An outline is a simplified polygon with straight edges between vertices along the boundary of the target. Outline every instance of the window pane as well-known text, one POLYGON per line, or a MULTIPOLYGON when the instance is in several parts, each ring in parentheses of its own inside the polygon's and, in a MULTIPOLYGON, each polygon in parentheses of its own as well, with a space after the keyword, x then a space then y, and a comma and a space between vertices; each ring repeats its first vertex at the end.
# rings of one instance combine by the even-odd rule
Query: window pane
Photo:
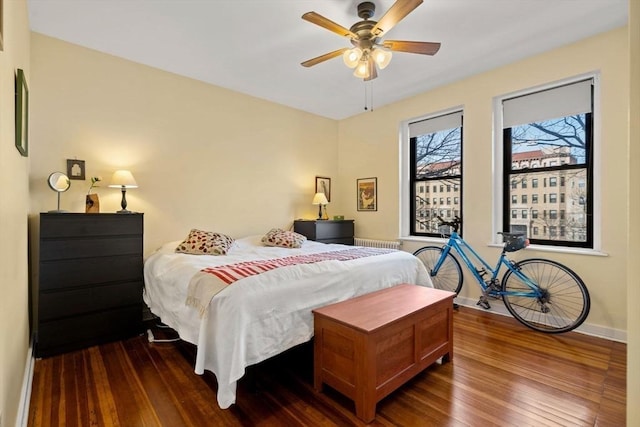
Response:
MULTIPOLYGON (((416 200, 415 205, 416 209, 415 220, 415 227, 416 231, 421 231, 427 233, 436 233, 439 235, 437 216, 447 217, 452 218, 452 213, 451 209, 443 210, 441 208, 442 203, 435 203, 439 200, 444 203, 445 198, 433 199, 434 203, 430 205, 426 192, 421 193, 419 190, 425 184, 421 183, 416 183, 416 200)), ((460 178, 454 179, 449 179, 430 181, 433 183, 451 184, 447 187, 451 191, 442 193, 446 198, 447 204, 449 204, 452 198, 457 201, 460 197, 459 185, 452 184, 460 184, 460 178)), ((455 211, 453 215, 460 215, 455 211)))
MULTIPOLYGON (((425 135, 420 135, 416 137, 415 153, 416 163, 416 179, 432 178, 443 177, 461 174, 460 166, 461 154, 461 128, 444 130, 425 135)), ((436 191, 435 185, 433 190, 436 191)))
POLYGON ((509 186, 511 193, 509 199, 511 203, 508 209, 512 214, 516 208, 521 210, 522 214, 518 216, 511 215, 510 229, 515 230, 525 228, 528 236, 535 236, 540 239, 558 240, 578 242, 584 242, 587 238, 587 216, 588 194, 586 190, 587 174, 587 168, 511 174, 510 182, 526 179, 542 182, 546 179, 550 182, 566 181, 566 192, 557 197, 556 187, 513 189, 509 186), (534 228, 545 231, 537 235, 532 232, 534 228), (530 211, 529 215, 524 214, 525 210, 530 211), (557 232, 563 230, 562 234, 557 232), (530 203, 525 202, 530 199, 530 203))
MULTIPOLYGON (((584 165, 586 161, 586 114, 574 115, 550 120, 511 127, 511 136, 512 170, 523 169, 535 169, 566 165, 584 165)), ((558 185, 555 180, 552 185, 558 185)))

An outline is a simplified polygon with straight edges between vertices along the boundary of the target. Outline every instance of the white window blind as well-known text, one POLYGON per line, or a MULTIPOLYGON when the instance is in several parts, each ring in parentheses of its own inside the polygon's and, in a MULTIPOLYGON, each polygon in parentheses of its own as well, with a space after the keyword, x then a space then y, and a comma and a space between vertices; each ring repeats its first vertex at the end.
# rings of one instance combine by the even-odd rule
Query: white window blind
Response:
POLYGON ((592 78, 558 87, 503 100, 503 124, 504 128, 573 115, 592 112, 592 78))
POLYGON ((462 126, 462 111, 456 112, 434 117, 415 122, 409 123, 409 137, 416 137, 420 135, 430 134, 436 132, 449 129, 457 128, 462 126))

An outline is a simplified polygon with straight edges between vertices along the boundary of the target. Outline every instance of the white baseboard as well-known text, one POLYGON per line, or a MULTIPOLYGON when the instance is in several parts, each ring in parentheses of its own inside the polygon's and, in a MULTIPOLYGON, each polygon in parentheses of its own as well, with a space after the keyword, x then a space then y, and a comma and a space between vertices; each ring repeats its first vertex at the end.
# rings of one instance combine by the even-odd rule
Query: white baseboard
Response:
POLYGON ((28 424, 30 401, 35 360, 33 353, 35 338, 35 334, 31 338, 26 361, 20 400, 16 422, 16 427, 26 427, 28 424))
MULTIPOLYGON (((623 343, 627 343, 627 332, 624 330, 616 329, 590 324, 586 322, 579 327, 574 331, 581 333, 623 343)), ((476 305, 477 299, 461 297, 456 297, 455 302, 463 306, 470 308, 486 311, 493 313, 511 317, 511 315, 506 308, 501 300, 489 300, 491 307, 488 311, 476 305)))

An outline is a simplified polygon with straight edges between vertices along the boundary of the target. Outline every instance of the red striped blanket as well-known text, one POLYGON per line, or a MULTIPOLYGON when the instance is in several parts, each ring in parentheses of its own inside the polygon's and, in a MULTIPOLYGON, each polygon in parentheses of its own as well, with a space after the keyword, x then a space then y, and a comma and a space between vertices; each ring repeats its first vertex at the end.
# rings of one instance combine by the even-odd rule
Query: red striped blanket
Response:
POLYGON ((296 265, 314 263, 331 260, 344 261, 396 252, 395 250, 374 248, 355 247, 350 249, 312 254, 299 255, 266 260, 257 260, 206 268, 201 270, 191 280, 189 284, 186 304, 196 308, 200 311, 202 317, 205 313, 210 301, 215 295, 229 285, 238 280, 279 268, 296 265), (210 280, 212 275, 218 280, 210 280))

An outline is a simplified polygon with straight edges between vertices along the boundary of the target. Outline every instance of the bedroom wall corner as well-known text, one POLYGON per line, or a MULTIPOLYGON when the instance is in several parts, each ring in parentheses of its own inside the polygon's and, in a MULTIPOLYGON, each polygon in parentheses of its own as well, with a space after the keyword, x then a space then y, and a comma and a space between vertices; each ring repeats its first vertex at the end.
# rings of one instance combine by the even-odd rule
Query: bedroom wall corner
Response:
POLYGON ((4 243, 0 247, 0 413, 3 426, 19 425, 21 393, 29 348, 28 263, 29 162, 31 158, 21 156, 15 146, 15 97, 14 93, 16 68, 24 70, 28 82, 30 82, 30 38, 26 0, 5 1, 3 12, 4 16, 3 29, 3 49, 0 53, 0 185, 2 192, 0 199, 0 237, 4 243))
POLYGON ((106 187, 113 171, 122 168, 131 170, 140 186, 127 192, 128 208, 145 214, 145 255, 149 254, 165 242, 184 239, 192 228, 222 232, 234 237, 265 233, 272 227, 289 228, 296 218, 314 218, 316 210, 311 202, 315 192, 315 175, 333 177, 337 187, 337 122, 219 87, 176 75, 35 33, 32 37, 32 80, 37 89, 33 98, 34 137, 46 143, 33 155, 31 166, 31 199, 34 213, 55 208, 57 196, 46 186, 46 178, 53 171, 66 171, 66 159, 85 159, 87 181, 72 180, 70 190, 61 196, 61 207, 72 212, 83 212, 90 176, 102 176, 105 182, 97 188, 101 212, 113 212, 120 209, 120 190, 106 187))

